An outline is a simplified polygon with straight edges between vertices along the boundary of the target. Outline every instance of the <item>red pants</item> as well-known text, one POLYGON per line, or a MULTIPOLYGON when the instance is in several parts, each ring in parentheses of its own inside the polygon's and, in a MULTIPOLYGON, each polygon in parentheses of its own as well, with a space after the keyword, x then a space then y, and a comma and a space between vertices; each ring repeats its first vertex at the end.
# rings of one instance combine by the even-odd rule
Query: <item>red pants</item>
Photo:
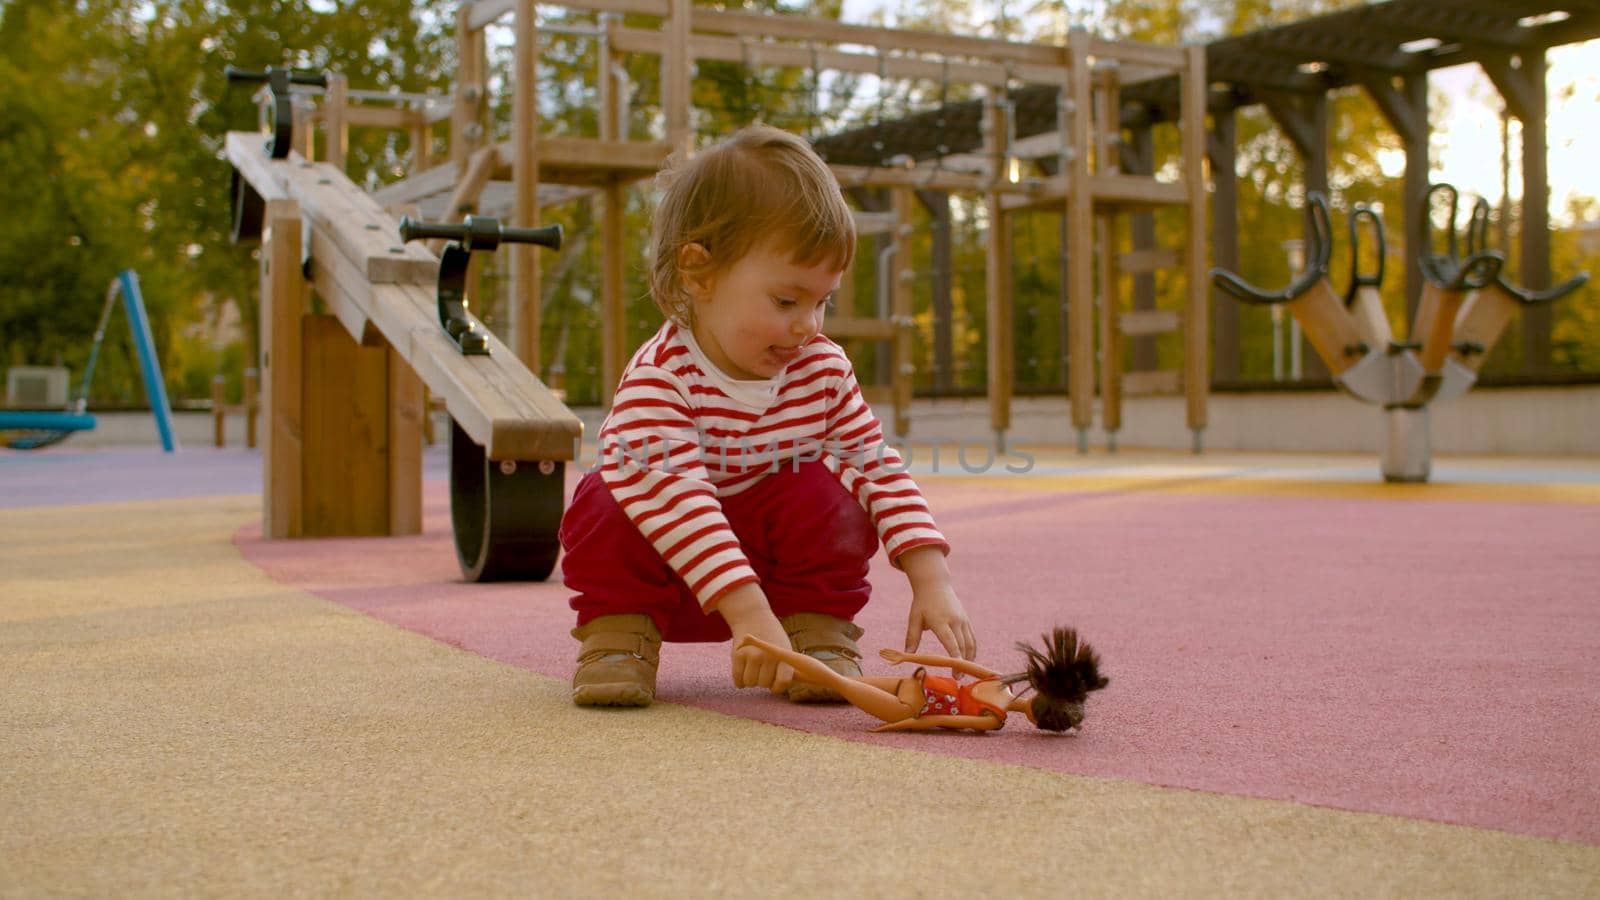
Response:
MULTIPOLYGON (((880 542, 869 516, 821 462, 805 462, 768 475, 741 493, 721 499, 723 510, 756 573, 774 614, 780 618, 800 612, 826 613, 850 621, 869 599, 868 569, 880 542)), ((619 507, 597 471, 584 474, 560 525, 565 585, 576 592, 570 602, 580 626, 597 617, 616 614, 649 614, 667 642, 722 642, 732 637, 724 619, 714 612, 706 615, 694 595, 619 507)))

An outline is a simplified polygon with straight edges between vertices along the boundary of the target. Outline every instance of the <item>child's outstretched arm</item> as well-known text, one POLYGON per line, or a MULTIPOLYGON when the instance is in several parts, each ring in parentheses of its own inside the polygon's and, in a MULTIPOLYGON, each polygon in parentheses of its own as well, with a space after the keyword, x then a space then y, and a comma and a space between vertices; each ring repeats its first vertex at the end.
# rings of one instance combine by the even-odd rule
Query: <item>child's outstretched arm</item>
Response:
POLYGON ((923 631, 932 631, 949 654, 971 661, 976 655, 976 643, 971 623, 952 587, 944 554, 938 546, 926 545, 910 548, 896 560, 909 579, 913 596, 908 618, 905 645, 906 653, 914 652, 918 649, 923 631))
POLYGON ((978 663, 963 659, 935 654, 906 653, 888 648, 879 650, 880 656, 892 664, 911 663, 924 666, 945 667, 979 678, 999 677, 1000 673, 978 663))

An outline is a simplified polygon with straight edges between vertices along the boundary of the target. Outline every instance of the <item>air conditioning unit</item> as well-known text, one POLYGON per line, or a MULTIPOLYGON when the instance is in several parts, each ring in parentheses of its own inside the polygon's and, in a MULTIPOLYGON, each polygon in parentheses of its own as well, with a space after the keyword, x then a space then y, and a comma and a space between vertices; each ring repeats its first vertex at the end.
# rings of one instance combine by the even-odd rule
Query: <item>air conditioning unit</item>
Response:
POLYGON ((15 366, 8 370, 6 380, 6 405, 15 408, 50 409, 64 408, 68 402, 70 374, 66 367, 15 366))

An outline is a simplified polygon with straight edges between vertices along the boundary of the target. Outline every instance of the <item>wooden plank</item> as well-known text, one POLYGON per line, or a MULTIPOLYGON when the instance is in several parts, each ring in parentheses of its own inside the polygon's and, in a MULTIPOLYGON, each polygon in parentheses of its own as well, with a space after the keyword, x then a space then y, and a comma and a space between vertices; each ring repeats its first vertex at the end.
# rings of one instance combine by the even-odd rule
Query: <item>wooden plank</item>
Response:
POLYGON ((406 108, 357 105, 350 105, 345 108, 344 115, 345 125, 353 127, 366 127, 400 129, 410 129, 427 123, 427 117, 417 110, 406 108))
POLYGON ((225 137, 225 153, 231 165, 239 172, 240 176, 254 188, 264 201, 287 200, 289 196, 287 189, 283 183, 281 171, 273 165, 266 151, 266 142, 270 139, 258 132, 229 132, 225 137))
POLYGON ((1167 47, 1129 40, 1117 41, 1091 36, 1087 44, 1087 51, 1099 60, 1112 59, 1121 62, 1140 64, 1170 74, 1180 71, 1186 64, 1185 47, 1167 47))
POLYGON ((363 270, 368 279, 376 283, 431 281, 436 277, 437 260, 421 248, 402 246, 399 241, 395 223, 374 198, 362 191, 328 163, 310 163, 292 153, 288 160, 268 160, 264 147, 237 132, 228 138, 229 157, 254 187, 259 182, 278 195, 295 199, 307 220, 329 223, 336 247, 363 270))
POLYGON ((387 349, 362 347, 350 339, 341 324, 329 316, 308 315, 301 318, 305 378, 302 385, 305 420, 302 493, 304 536, 384 535, 389 533, 388 384, 387 349))
POLYGON ((858 210, 852 210, 852 215, 858 237, 888 233, 897 226, 898 220, 892 212, 873 212, 858 210))
POLYGON ((301 241, 301 217, 299 207, 292 200, 276 199, 266 203, 260 258, 260 333, 262 384, 262 403, 268 414, 262 447, 263 493, 263 532, 267 538, 299 537, 304 529, 300 487, 303 465, 302 359, 303 349, 300 322, 306 307, 306 293, 300 273, 301 241))
POLYGON ((366 278, 373 283, 432 283, 437 278, 438 260, 421 247, 400 242, 397 223, 372 196, 356 187, 344 174, 325 163, 311 164, 289 165, 288 187, 311 221, 327 224, 340 250, 361 269, 366 278))
POLYGON ((1114 204, 1126 206, 1179 206, 1188 204, 1190 200, 1186 184, 1179 182, 1162 182, 1150 177, 1117 173, 1100 173, 1093 176, 1090 181, 1094 201, 1098 204, 1114 204))
POLYGON ((1177 267, 1181 261, 1179 254, 1172 250, 1164 248, 1145 248, 1120 254, 1117 259, 1118 268, 1122 271, 1134 275, 1148 274, 1159 270, 1177 267))
MULTIPOLYGON (((635 14, 666 17, 668 5, 666 0, 563 0, 556 5, 567 9, 635 14)), ((512 10, 515 0, 478 0, 463 5, 467 26, 473 30, 479 30, 497 21, 512 10)))
POLYGON ((416 203, 424 198, 451 191, 459 179, 462 165, 452 161, 412 175, 403 180, 380 188, 371 194, 380 206, 387 207, 416 203))
POLYGON ((1136 310, 1123 313, 1119 318, 1119 329, 1121 334, 1128 337, 1142 337, 1177 332, 1181 327, 1181 316, 1176 310, 1136 310))
MULTIPOLYGON (((554 452, 581 432, 581 423, 491 334, 491 357, 463 357, 437 322, 435 289, 417 285, 371 285, 340 255, 313 258, 313 274, 329 308, 354 306, 369 324, 387 337, 397 353, 436 395, 446 398, 451 413, 495 459, 570 459, 573 451, 569 446, 561 456, 520 456, 515 453, 554 452)), ((354 314, 340 315, 342 322, 354 314)))
POLYGON ((1178 370, 1157 370, 1153 371, 1130 371, 1122 374, 1122 392, 1127 396, 1168 395, 1179 393, 1181 385, 1181 376, 1178 370))
POLYGON ((770 14, 698 8, 692 20, 695 30, 756 37, 875 47, 881 51, 916 52, 1036 64, 1042 66, 1061 66, 1063 61, 1060 47, 1052 45, 963 36, 927 31, 851 24, 812 16, 770 14))
POLYGON ((823 331, 832 340, 890 340, 896 337, 898 330, 894 322, 886 319, 864 318, 849 316, 840 316, 827 318, 823 331))
POLYGON ((379 286, 374 289, 377 310, 393 310, 413 323, 396 346, 435 395, 443 399, 449 412, 492 459, 534 460, 539 459, 565 460, 574 458, 574 442, 582 435, 582 423, 536 376, 518 361, 507 346, 485 328, 490 356, 464 357, 430 314, 435 302, 431 291, 415 286, 379 286))
MULTIPOLYGON (((747 40, 699 35, 687 37, 688 55, 694 58, 738 63, 755 66, 779 66, 808 69, 812 68, 877 75, 899 79, 924 79, 998 87, 1013 83, 1055 83, 1066 69, 1058 65, 949 61, 822 48, 772 43, 753 43, 747 40)), ((616 51, 627 53, 663 55, 670 44, 659 31, 613 26, 609 32, 616 51)))

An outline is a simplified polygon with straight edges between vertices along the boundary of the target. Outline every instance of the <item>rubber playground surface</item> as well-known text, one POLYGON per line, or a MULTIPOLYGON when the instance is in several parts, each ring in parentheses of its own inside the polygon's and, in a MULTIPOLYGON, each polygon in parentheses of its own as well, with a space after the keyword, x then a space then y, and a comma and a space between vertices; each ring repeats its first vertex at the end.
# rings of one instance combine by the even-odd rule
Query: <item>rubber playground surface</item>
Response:
MULTIPOLYGON (((1600 461, 1444 458, 1429 485, 1383 486, 1372 457, 1066 453, 1035 448, 1028 473, 918 461, 919 480, 955 550, 949 562, 988 666, 1016 669, 1014 643, 1071 624, 1100 649, 1111 686, 1091 699, 1084 729, 1064 736, 1036 732, 1019 717, 990 735, 869 734, 872 719, 847 707, 796 706, 728 683, 726 645, 665 646, 657 705, 643 711, 579 710, 568 701, 572 619, 561 584, 464 585, 452 554, 443 455, 427 453, 423 535, 271 542, 260 538, 260 456, 246 450, 71 450, 0 456, 0 896, 248 895, 817 896, 1598 896, 1600 880, 1600 461)), ((873 652, 903 636, 908 587, 880 556, 863 624, 870 673, 891 671, 873 652)))

